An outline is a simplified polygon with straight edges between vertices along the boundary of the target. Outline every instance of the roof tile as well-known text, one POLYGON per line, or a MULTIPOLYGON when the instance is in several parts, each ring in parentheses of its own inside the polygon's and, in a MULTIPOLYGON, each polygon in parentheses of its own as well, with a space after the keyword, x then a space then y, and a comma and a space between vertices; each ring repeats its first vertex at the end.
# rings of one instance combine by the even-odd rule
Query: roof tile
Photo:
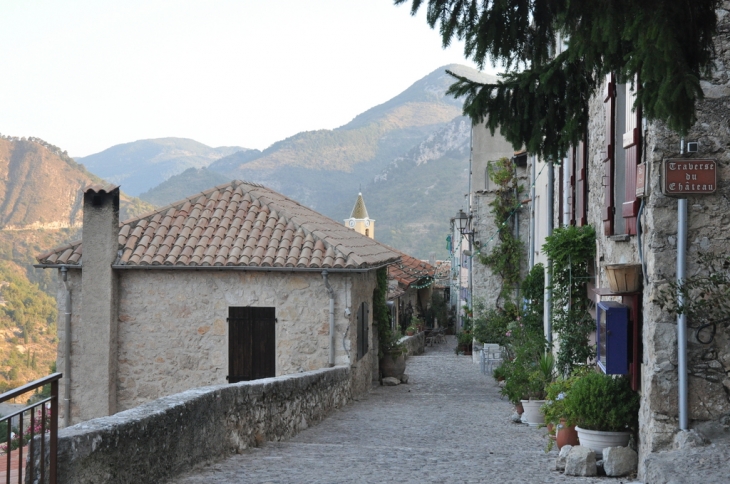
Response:
MULTIPOLYGON (((122 223, 120 227, 118 241, 122 256, 116 263, 124 266, 165 265, 189 266, 200 265, 218 265, 296 267, 313 269, 348 267, 362 269, 377 267, 396 261, 401 254, 338 223, 278 193, 256 184, 238 181, 233 181, 164 207, 157 211, 122 223)), ((82 242, 78 241, 38 255, 40 264, 82 264, 82 242)), ((107 190, 103 185, 87 187, 88 190, 107 190)))

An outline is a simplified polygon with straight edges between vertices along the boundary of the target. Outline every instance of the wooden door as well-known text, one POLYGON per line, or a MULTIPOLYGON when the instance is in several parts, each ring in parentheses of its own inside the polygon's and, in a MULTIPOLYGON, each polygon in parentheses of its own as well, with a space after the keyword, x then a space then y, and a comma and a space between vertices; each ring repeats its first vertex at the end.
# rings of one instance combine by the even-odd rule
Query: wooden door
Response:
POLYGON ((229 326, 229 383, 233 383, 275 376, 275 307, 230 307, 228 320, 229 326))

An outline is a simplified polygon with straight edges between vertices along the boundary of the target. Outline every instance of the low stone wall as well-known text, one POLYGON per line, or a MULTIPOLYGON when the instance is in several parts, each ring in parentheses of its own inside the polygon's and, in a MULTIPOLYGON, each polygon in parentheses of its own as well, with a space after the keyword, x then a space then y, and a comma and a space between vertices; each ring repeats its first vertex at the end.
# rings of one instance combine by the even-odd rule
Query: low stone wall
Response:
POLYGON ((425 332, 420 332, 412 336, 406 336, 400 340, 406 345, 407 351, 406 356, 410 356, 423 354, 425 350, 425 332))
POLYGON ((349 368, 336 367, 303 373, 234 384, 199 388, 159 399, 111 416, 90 420, 59 431, 58 464, 59 482, 81 484, 163 482, 194 467, 272 440, 285 440, 323 419, 332 411, 347 404, 351 397, 349 368))

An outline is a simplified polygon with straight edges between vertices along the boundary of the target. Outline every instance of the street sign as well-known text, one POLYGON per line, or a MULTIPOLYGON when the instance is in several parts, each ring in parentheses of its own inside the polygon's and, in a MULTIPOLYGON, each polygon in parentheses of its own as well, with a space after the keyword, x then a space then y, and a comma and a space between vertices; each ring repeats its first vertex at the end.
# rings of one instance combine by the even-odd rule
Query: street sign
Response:
POLYGON ((640 163, 642 164, 637 165, 636 175, 636 179, 635 196, 638 198, 646 196, 646 171, 647 165, 644 163, 640 163))
POLYGON ((665 195, 682 198, 688 195, 694 195, 711 194, 715 192, 717 188, 717 161, 713 159, 668 159, 663 162, 662 191, 665 195))

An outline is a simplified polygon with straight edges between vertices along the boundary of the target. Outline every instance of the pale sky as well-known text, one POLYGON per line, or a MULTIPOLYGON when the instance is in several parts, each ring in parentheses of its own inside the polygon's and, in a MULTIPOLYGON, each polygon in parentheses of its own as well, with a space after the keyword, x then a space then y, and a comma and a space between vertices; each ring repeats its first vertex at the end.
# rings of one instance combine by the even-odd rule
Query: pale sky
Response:
POLYGON ((411 18, 409 5, 394 6, 390 0, 143 0, 106 1, 0 0, 0 133, 15 136, 37 136, 79 157, 93 154, 114 145, 141 139, 172 136, 191 138, 211 146, 235 145, 259 149, 304 130, 330 129, 343 125, 365 110, 388 100, 436 68, 453 62, 475 67, 463 58, 463 44, 457 43, 443 51, 438 33, 427 26, 424 11, 411 18))

